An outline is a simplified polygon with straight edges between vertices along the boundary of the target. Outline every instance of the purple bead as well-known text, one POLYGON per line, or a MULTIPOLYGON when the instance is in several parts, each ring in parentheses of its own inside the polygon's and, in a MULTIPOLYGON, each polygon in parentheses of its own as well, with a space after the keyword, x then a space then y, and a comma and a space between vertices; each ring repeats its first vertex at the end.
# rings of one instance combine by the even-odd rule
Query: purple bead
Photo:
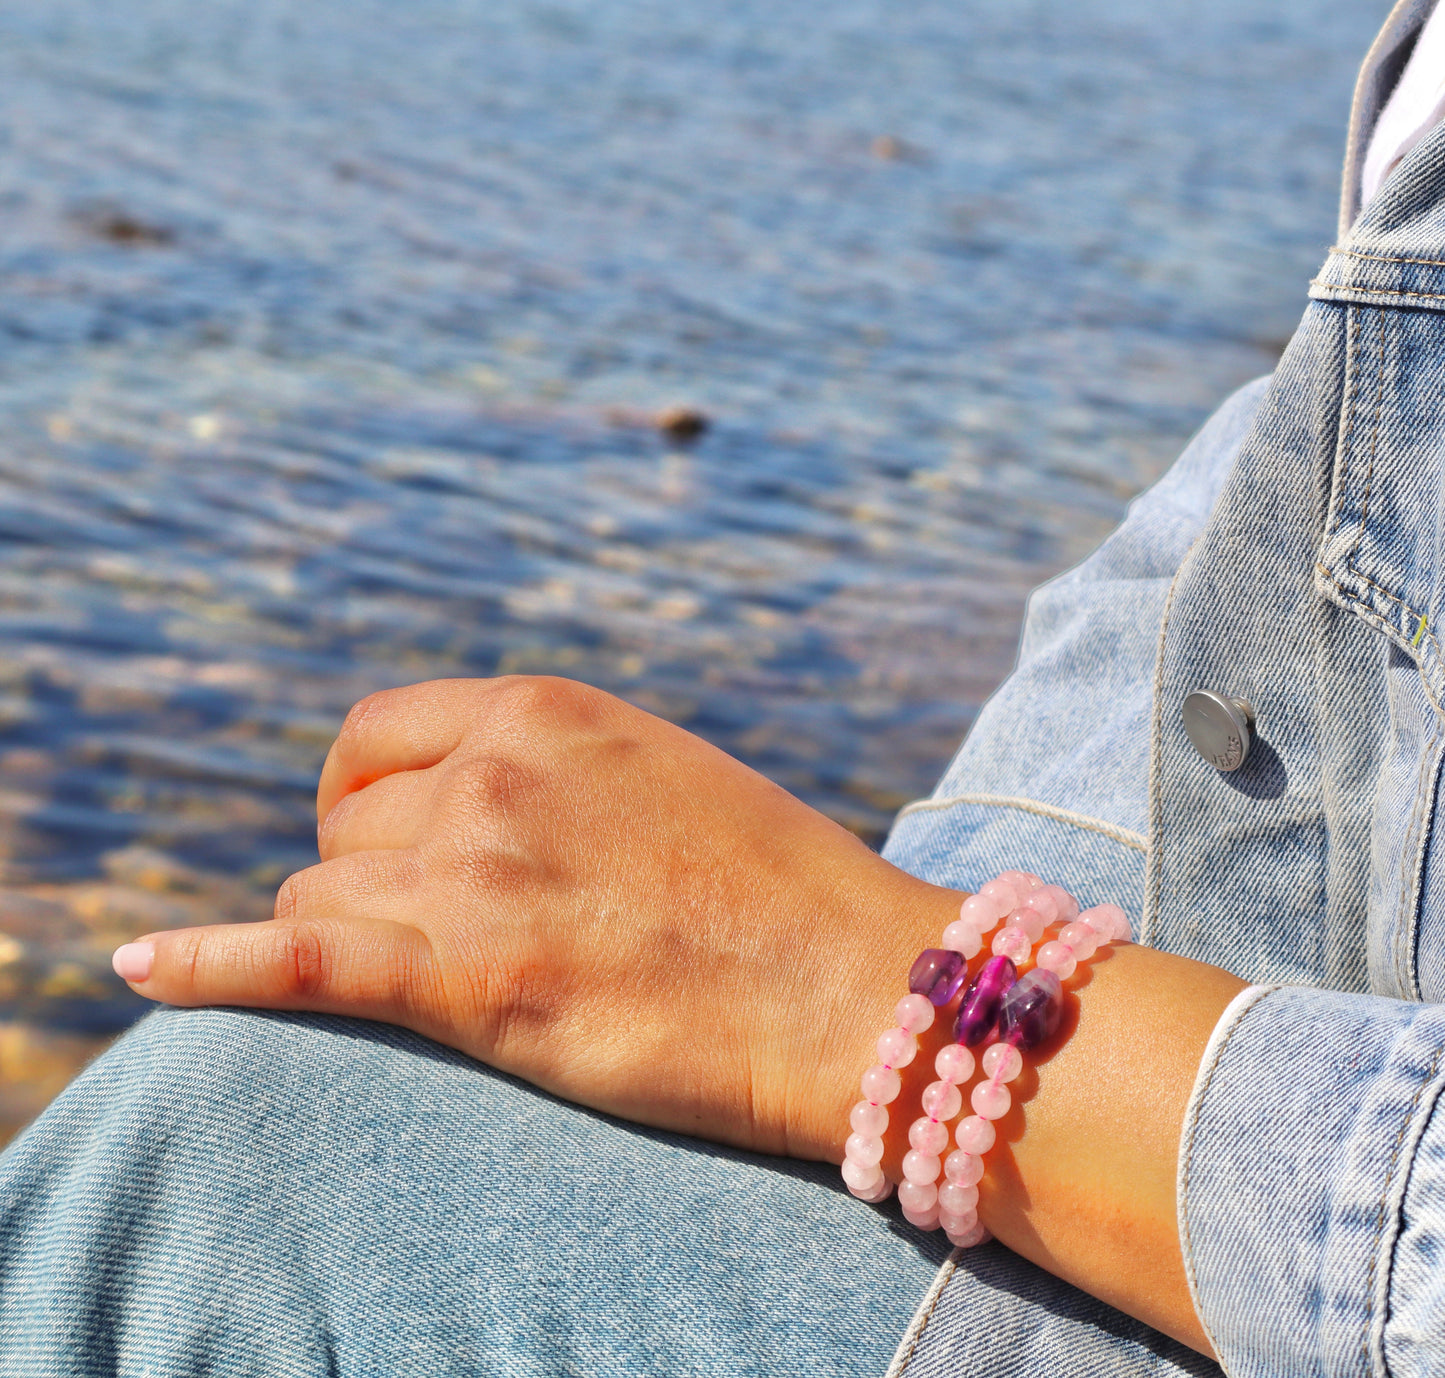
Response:
POLYGON ((1006 956, 994 956, 983 964, 969 986, 961 1003, 955 1026, 955 1040, 967 1046, 976 1046, 991 1036, 997 1024, 1000 1006, 1007 991, 1015 984, 1017 973, 1016 965, 1006 956))
POLYGON ((925 996, 936 1008, 946 1005, 957 993, 966 975, 967 965, 962 953, 943 949, 929 949, 922 952, 914 963, 909 976, 909 989, 911 993, 925 996))
POLYGON ((1059 978, 1053 971, 1036 967, 1015 983, 1003 998, 998 1018, 1000 1039, 1026 1051, 1050 1037, 1057 1029, 1062 1015, 1062 990, 1059 978))

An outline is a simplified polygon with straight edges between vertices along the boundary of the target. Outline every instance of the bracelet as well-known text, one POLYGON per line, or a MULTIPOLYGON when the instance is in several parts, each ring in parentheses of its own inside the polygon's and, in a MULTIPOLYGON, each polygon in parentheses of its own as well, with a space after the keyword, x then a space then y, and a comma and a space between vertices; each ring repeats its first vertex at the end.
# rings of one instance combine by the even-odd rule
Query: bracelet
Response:
POLYGON ((1023 1071, 1022 1053, 1055 1033, 1062 1014, 1062 984, 1106 942, 1129 939, 1129 922, 1123 910, 1109 903, 1081 912, 1073 895, 1029 872, 1006 871, 963 902, 959 918, 944 929, 942 949, 925 949, 909 972, 910 993, 896 1007, 897 1026, 878 1038, 879 1063, 863 1074, 863 1100, 853 1108, 842 1173, 851 1192, 870 1203, 886 1199, 893 1189, 881 1171, 882 1136, 889 1122, 886 1106, 898 1096, 901 1082, 896 1069, 910 1064, 917 1053, 917 1035, 933 1025, 934 1009, 949 1004, 963 987, 969 959, 981 952, 985 935, 1003 920, 987 958, 967 986, 955 1020, 954 1041, 939 1051, 934 1066, 938 1078, 922 1092, 923 1115, 911 1125, 899 1196, 905 1218, 922 1229, 943 1228, 953 1245, 970 1248, 991 1238, 975 1213, 984 1155, 997 1139, 993 1122, 1007 1113, 1013 1100, 1007 1085, 1023 1071), (992 1038, 981 1060, 986 1079, 975 1085, 969 1100, 974 1113, 960 1121, 954 1134, 957 1150, 940 1160, 949 1138, 947 1123, 963 1108, 960 1087, 977 1066, 971 1048, 992 1038), (1018 969, 1051 925, 1063 924, 1057 937, 1041 945, 1033 969, 1019 977, 1018 969))

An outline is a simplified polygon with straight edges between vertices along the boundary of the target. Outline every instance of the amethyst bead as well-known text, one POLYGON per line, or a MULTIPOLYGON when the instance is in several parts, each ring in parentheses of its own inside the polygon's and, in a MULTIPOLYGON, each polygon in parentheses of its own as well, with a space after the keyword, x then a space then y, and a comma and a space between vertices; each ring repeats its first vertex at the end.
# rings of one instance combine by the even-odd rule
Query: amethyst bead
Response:
POLYGON ((909 976, 909 989, 911 993, 925 996, 936 1008, 946 1005, 957 993, 966 975, 966 961, 960 952, 942 949, 929 949, 922 952, 914 963, 909 976))
POLYGON ((989 1038, 997 1024, 999 1012, 1004 996, 1017 980, 1017 967, 1007 956, 993 956, 982 965, 967 990, 960 1006, 955 1026, 955 1041, 968 1046, 975 1046, 989 1038))
POLYGON ((1062 988, 1058 976, 1048 969, 1036 967, 1014 984, 1004 997, 999 1013, 999 1033, 1002 1040, 1022 1050, 1031 1049, 1052 1035, 1058 1028, 1062 1014, 1062 988))

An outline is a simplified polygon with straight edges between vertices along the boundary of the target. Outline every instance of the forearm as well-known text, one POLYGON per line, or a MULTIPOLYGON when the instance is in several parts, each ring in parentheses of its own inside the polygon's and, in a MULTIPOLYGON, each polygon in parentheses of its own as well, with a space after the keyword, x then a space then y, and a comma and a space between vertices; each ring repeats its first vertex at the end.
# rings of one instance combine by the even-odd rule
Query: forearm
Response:
MULTIPOLYGON (((1103 949, 1068 982, 1064 1022, 1055 1038, 1027 1057, 1011 1112, 999 1122, 1000 1140, 986 1158, 987 1172, 980 1189, 980 1218, 1001 1242, 1057 1275, 1202 1352, 1211 1352, 1189 1297, 1178 1231, 1175 1187, 1180 1131, 1200 1060, 1221 1012, 1245 983, 1220 968, 1127 943, 1103 949)), ((919 948, 936 944, 936 891, 927 886, 918 896, 917 920, 898 923, 891 966, 902 974, 919 948)), ((933 1078, 933 1056, 950 1038, 951 1018, 944 1017, 920 1041, 919 1055, 907 1070, 899 1105, 916 1105, 923 1086, 933 1078)), ((883 1168, 899 1181, 910 1114, 892 1118, 883 1168)), ((830 1156, 840 1158, 847 1105, 839 1113, 830 1156)), ((856 1100, 856 1070, 839 1099, 856 1100)))

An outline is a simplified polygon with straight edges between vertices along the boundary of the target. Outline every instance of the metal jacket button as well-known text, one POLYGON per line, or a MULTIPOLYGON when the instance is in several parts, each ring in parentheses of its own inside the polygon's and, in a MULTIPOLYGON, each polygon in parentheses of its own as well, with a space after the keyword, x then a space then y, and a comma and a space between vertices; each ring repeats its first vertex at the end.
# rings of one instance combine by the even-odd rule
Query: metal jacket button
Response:
POLYGON ((1250 751, 1254 717, 1251 705, 1243 699, 1222 694, 1212 690, 1196 689, 1188 694, 1183 703, 1182 712, 1185 729, 1193 745, 1205 760, 1222 772, 1232 772, 1242 765, 1250 751))

